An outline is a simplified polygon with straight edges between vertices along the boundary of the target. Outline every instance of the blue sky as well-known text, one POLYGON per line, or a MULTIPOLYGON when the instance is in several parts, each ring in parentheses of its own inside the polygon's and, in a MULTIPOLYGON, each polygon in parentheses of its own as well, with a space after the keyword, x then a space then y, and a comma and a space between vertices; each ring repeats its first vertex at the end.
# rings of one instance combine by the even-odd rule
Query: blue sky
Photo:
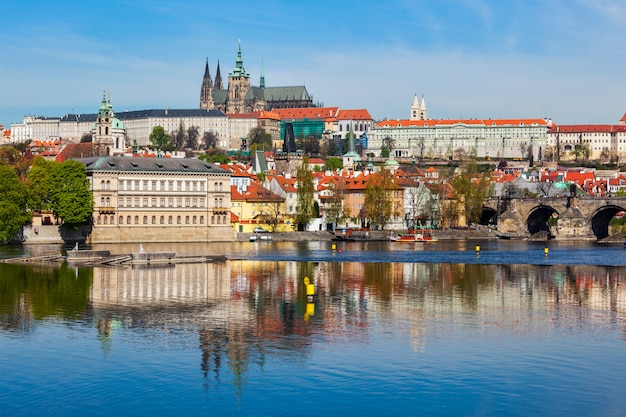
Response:
POLYGON ((0 123, 8 127, 28 114, 49 116, 96 112, 105 89, 116 111, 161 108, 199 108, 199 94, 206 57, 213 76, 219 59, 223 78, 234 68, 238 39, 241 43, 244 66, 257 86, 263 61, 267 86, 305 85, 315 101, 345 109, 367 108, 375 119, 408 118, 413 95, 424 96, 431 119, 477 118, 551 118, 558 123, 616 123, 626 111, 626 47, 626 3, 622 0, 457 0, 327 1, 306 2, 279 0, 226 2, 185 0, 32 1, 26 0, 3 3, 0 31, 0 123))

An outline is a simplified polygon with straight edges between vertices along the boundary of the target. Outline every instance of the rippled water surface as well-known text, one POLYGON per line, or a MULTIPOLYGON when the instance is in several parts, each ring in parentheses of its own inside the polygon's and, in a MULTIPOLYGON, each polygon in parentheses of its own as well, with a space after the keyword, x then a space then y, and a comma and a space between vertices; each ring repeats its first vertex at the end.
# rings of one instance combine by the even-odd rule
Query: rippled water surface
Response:
MULTIPOLYGON (((433 416, 466 415, 518 416, 539 415, 618 416, 626 411, 626 291, 625 248, 589 244, 551 245, 546 258, 545 245, 522 242, 443 242, 421 246, 386 243, 339 243, 333 252, 331 242, 288 243, 236 243, 228 245, 181 245, 172 250, 183 254, 227 253, 232 260, 215 264, 182 264, 157 267, 113 267, 31 266, 0 264, 0 415, 103 415, 424 415, 433 416), (309 303, 302 278, 311 277, 317 294, 309 303)), ((2 247, 1 257, 15 256, 17 249, 2 247)), ((134 252, 137 248, 120 246, 115 253, 134 252)), ((45 252, 53 248, 23 248, 31 252, 45 252)), ((143 245, 148 250, 162 250, 157 246, 143 245)))

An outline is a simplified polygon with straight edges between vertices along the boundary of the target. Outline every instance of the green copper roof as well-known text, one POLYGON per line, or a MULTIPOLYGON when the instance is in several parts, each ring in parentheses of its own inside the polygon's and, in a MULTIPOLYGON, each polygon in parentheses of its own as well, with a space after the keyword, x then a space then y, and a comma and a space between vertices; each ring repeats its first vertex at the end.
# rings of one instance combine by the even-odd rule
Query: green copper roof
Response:
POLYGON ((235 70, 229 73, 229 76, 238 77, 249 77, 249 73, 246 72, 243 66, 243 61, 242 57, 240 44, 239 44, 237 56, 236 61, 236 66, 235 70))

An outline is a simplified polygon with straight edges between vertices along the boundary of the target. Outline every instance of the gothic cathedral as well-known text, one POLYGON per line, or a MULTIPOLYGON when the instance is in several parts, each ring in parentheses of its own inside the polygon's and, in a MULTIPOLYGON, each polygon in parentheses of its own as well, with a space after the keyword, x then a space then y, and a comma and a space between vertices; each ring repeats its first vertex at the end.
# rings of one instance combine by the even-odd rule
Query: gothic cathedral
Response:
POLYGON ((219 60, 214 84, 212 80, 207 59, 202 84, 200 98, 200 108, 205 110, 218 109, 225 113, 251 113, 255 111, 268 110, 279 108, 293 108, 314 107, 312 99, 304 86, 278 87, 265 87, 264 71, 262 67, 259 87, 251 86, 250 75, 244 69, 240 43, 236 60, 235 69, 229 73, 227 89, 223 88, 219 60))

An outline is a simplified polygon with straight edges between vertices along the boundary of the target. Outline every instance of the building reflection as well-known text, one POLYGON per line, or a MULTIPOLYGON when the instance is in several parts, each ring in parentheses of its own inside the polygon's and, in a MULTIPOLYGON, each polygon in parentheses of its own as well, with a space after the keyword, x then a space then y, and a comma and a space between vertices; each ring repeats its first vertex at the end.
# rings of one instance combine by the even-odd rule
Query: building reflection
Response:
POLYGON ((315 347, 315 334, 323 334, 325 339, 347 340, 351 343, 366 343, 379 320, 398 323, 407 331, 413 351, 420 352, 428 348, 430 339, 441 336, 437 323, 459 322, 477 332, 490 332, 495 329, 525 334, 545 334, 578 325, 587 325, 607 316, 623 327, 626 314, 626 272, 619 268, 591 266, 477 265, 463 264, 232 261, 218 264, 184 264, 155 268, 94 268, 91 301, 95 323, 105 351, 110 350, 111 336, 117 328, 146 328, 166 332, 176 328, 197 332, 201 354, 200 367, 208 386, 221 383, 226 374, 240 391, 250 366, 263 367, 268 355, 276 355, 284 359, 305 361, 315 347), (309 277, 317 290, 313 303, 307 301, 304 277, 309 277))

